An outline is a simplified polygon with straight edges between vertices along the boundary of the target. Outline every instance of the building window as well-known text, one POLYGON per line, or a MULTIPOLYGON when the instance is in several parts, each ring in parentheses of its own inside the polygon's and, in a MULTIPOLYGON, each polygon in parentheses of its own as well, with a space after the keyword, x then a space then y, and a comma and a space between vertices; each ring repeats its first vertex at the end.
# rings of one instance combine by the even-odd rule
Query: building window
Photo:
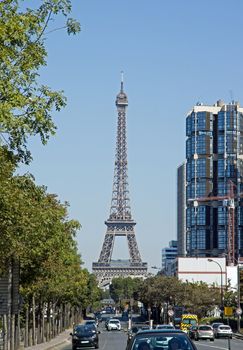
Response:
POLYGON ((220 154, 224 154, 224 135, 218 135, 218 153, 220 154))
POLYGON ((196 208, 191 208, 191 224, 192 226, 199 225, 206 225, 206 206, 200 206, 196 208))
POLYGON ((204 229, 199 229, 195 230, 192 230, 191 239, 191 248, 194 249, 206 249, 206 230, 204 229))
POLYGON ((222 130, 226 129, 224 127, 225 119, 224 112, 219 112, 218 115, 218 130, 222 130))
POLYGON ((188 184, 186 187, 186 193, 187 199, 191 199, 192 197, 191 188, 191 184, 188 184))
POLYGON ((198 126, 197 124, 198 130, 204 131, 205 129, 206 131, 206 113, 204 112, 198 112, 197 115, 197 120, 198 126))
POLYGON ((233 111, 227 111, 226 118, 226 124, 227 130, 236 130, 237 118, 237 114, 233 111))
POLYGON ((219 177, 223 177, 225 176, 224 163, 225 162, 224 159, 219 159, 218 162, 218 175, 219 177))
POLYGON ((197 224, 200 225, 206 225, 206 207, 204 206, 200 206, 198 207, 197 218, 197 224))
POLYGON ((189 227, 191 226, 191 208, 190 207, 186 209, 186 226, 189 227))
POLYGON ((243 225, 243 207, 238 207, 238 223, 239 225, 243 225))
POLYGON ((186 119, 186 136, 190 136, 191 134, 192 129, 191 124, 191 116, 188 116, 186 119))
POLYGON ((225 230, 218 230, 218 249, 226 249, 227 245, 226 238, 226 234, 225 230))
POLYGON ((191 181, 191 163, 192 162, 188 161, 186 167, 186 179, 187 181, 191 181))
POLYGON ((192 154, 191 147, 191 138, 188 138, 186 141, 186 158, 190 158, 192 154))
POLYGON ((218 181, 218 195, 221 196, 226 195, 227 193, 227 189, 223 181, 218 181))
POLYGON ((226 152, 232 154, 236 153, 237 145, 237 138, 236 134, 232 133, 227 133, 226 138, 226 152))
POLYGON ((226 207, 218 207, 218 225, 225 225, 227 220, 226 219, 226 207))

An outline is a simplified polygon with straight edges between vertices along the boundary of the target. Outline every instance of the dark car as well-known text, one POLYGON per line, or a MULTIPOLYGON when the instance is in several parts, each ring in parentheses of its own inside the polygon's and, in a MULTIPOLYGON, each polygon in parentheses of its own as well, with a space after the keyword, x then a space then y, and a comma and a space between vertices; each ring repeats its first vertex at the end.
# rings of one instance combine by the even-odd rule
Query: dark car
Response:
POLYGON ((98 333, 99 333, 95 328, 94 326, 90 325, 81 324, 74 327, 73 331, 74 332, 70 334, 72 337, 72 350, 75 350, 81 347, 90 347, 99 348, 99 340, 98 333))
POLYGON ((128 330, 128 337, 127 342, 129 342, 137 332, 142 330, 146 330, 150 329, 150 326, 145 323, 136 323, 131 327, 132 328, 128 330))
POLYGON ((85 321, 85 325, 88 325, 96 327, 98 326, 97 320, 93 319, 90 319, 85 321))
POLYGON ((142 330, 135 334, 131 340, 127 345, 126 350, 173 350, 177 349, 196 350, 197 348, 187 335, 187 334, 182 331, 178 330, 166 329, 168 330, 150 329, 152 330, 142 330))
POLYGON ((188 332, 188 334, 191 339, 195 339, 195 334, 198 328, 198 326, 191 326, 188 332))

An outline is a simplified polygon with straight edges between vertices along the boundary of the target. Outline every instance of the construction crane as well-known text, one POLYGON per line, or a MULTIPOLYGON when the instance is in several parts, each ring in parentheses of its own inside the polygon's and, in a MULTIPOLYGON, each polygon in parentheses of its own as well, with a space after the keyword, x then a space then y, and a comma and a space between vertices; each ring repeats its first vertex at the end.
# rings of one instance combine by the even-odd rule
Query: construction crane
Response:
MULTIPOLYGON (((194 207, 198 207, 198 202, 218 201, 222 201, 223 202, 223 206, 227 207, 228 220, 227 237, 227 265, 235 265, 235 260, 236 262, 235 255, 235 200, 236 196, 235 196, 234 192, 235 184, 230 180, 229 179, 228 186, 228 194, 223 196, 212 196, 196 198, 192 199, 188 199, 188 202, 193 202, 194 207)), ((243 197, 243 193, 240 193, 237 197, 243 197)))

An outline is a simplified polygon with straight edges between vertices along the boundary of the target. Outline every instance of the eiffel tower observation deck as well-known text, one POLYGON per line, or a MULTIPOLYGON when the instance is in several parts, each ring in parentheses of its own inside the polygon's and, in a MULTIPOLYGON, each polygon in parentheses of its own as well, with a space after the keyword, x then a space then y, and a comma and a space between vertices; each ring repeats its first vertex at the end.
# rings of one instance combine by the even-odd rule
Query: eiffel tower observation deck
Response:
POLYGON ((113 186, 110 214, 108 220, 104 222, 107 228, 102 248, 98 262, 93 262, 92 267, 93 272, 96 276, 100 286, 103 287, 109 284, 114 277, 140 277, 145 278, 147 274, 147 263, 143 262, 138 247, 134 229, 136 222, 132 219, 128 186, 127 146, 126 135, 126 109, 128 105, 128 100, 123 87, 123 75, 122 73, 120 91, 116 98, 116 104, 118 115, 116 153, 113 186), (116 236, 123 236, 127 239, 129 255, 130 259, 126 260, 112 260, 113 249, 116 236))

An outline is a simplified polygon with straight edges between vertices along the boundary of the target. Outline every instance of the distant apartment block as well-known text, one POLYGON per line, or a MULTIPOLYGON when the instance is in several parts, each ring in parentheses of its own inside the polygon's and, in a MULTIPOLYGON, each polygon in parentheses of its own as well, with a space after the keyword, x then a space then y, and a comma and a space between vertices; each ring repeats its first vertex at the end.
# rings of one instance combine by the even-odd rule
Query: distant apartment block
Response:
POLYGON ((173 240, 169 242, 169 247, 163 248, 162 251, 162 272, 167 275, 171 275, 171 269, 172 265, 171 265, 175 260, 177 257, 177 241, 175 240, 173 240))

